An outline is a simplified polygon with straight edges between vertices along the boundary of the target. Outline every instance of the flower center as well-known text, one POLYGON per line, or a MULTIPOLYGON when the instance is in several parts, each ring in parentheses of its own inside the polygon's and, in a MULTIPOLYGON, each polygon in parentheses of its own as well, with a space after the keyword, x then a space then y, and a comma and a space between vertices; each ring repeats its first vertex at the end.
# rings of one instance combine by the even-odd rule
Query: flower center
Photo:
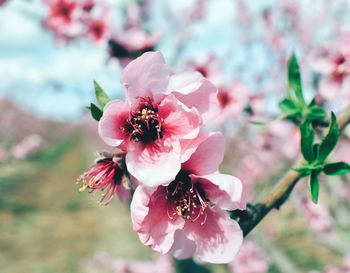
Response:
POLYGON ((230 96, 228 92, 229 91, 224 90, 220 90, 217 96, 219 104, 221 108, 224 108, 230 104, 233 100, 230 96))
POLYGON ((123 131, 128 133, 131 139, 136 142, 151 143, 163 137, 162 130, 162 126, 163 120, 158 113, 158 108, 153 105, 151 99, 148 97, 145 98, 141 97, 139 99, 140 101, 138 106, 135 111, 131 111, 129 117, 126 121, 126 125, 122 129, 123 131))
POLYGON ((169 184, 166 188, 166 199, 170 200, 170 205, 168 208, 168 215, 170 219, 173 219, 176 215, 181 217, 187 221, 194 222, 200 219, 202 225, 205 223, 207 216, 206 212, 205 212, 208 207, 212 207, 213 205, 207 197, 205 192, 199 182, 193 183, 190 178, 187 172, 181 170, 174 181, 169 184))
POLYGON ((103 22, 101 21, 94 21, 91 26, 91 31, 96 38, 99 39, 103 36, 105 27, 103 22))
POLYGON ((341 81, 349 72, 350 69, 349 64, 349 63, 344 56, 341 55, 337 57, 335 61, 336 67, 336 69, 333 74, 333 78, 337 81, 341 81))
POLYGON ((124 160, 125 154, 121 153, 117 154, 100 153, 101 158, 78 178, 77 183, 82 183, 82 187, 78 190, 81 192, 88 188, 90 191, 90 193, 94 193, 100 190, 104 192, 100 200, 101 205, 103 202, 106 206, 117 193, 120 186, 125 187, 127 182, 125 174, 125 170, 126 168, 124 160))
POLYGON ((66 21, 70 21, 71 20, 71 16, 73 8, 73 4, 66 3, 62 1, 61 1, 56 8, 56 11, 58 16, 62 16, 66 21))

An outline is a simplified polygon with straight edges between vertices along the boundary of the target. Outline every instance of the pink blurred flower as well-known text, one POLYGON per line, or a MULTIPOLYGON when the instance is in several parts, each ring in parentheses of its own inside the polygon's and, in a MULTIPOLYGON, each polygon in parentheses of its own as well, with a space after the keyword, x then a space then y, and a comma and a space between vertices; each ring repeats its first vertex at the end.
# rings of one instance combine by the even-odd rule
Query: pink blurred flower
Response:
POLYGON ((264 273, 268 272, 269 264, 267 258, 263 256, 262 251, 251 241, 243 242, 242 246, 236 258, 233 262, 229 264, 229 268, 231 269, 232 273, 264 273))
POLYGON ((0 7, 7 3, 9 1, 7 0, 0 0, 0 7))
POLYGON ((131 199, 131 194, 129 186, 129 182, 126 173, 126 168, 124 158, 126 153, 113 154, 104 153, 100 154, 100 158, 87 170, 78 178, 77 183, 82 183, 82 187, 78 191, 84 191, 87 187, 91 193, 95 193, 98 191, 103 191, 102 197, 99 202, 105 205, 109 204, 115 195, 118 195, 119 199, 122 201, 129 199, 131 199))
POLYGON ((209 53, 209 55, 206 55, 205 59, 199 60, 189 60, 186 65, 189 69, 196 71, 200 73, 206 78, 207 78, 211 81, 216 84, 221 84, 224 80, 224 74, 222 70, 222 64, 220 64, 219 59, 213 54, 209 53))
POLYGON ((184 159, 185 149, 181 146, 183 142, 195 138, 198 134, 202 123, 200 114, 209 110, 209 95, 216 92, 215 87, 202 77, 182 77, 178 75, 171 76, 162 56, 159 52, 148 52, 132 62, 125 68, 122 74, 122 81, 125 87, 126 101, 115 100, 106 105, 103 115, 99 123, 99 135, 108 145, 127 150, 126 161, 129 173, 146 186, 157 186, 161 184, 167 184, 174 180, 184 159), (154 172, 157 167, 162 172, 154 172))
POLYGON ((81 17, 79 7, 77 2, 73 0, 44 0, 44 3, 48 6, 49 10, 48 16, 44 19, 43 23, 44 27, 50 30, 60 39, 65 40, 69 40, 81 34, 82 29, 82 25, 77 19, 80 15, 81 17))
POLYGON ((12 156, 18 159, 23 159, 28 156, 38 151, 39 149, 43 144, 43 140, 41 136, 37 134, 31 134, 15 145, 12 149, 12 156))
POLYGON ((225 122, 228 118, 237 116, 242 113, 244 109, 248 104, 249 95, 250 91, 242 84, 237 82, 233 82, 230 86, 224 87, 219 88, 217 96, 219 104, 218 112, 216 116, 217 116, 214 122, 221 123, 225 122))
POLYGON ((335 153, 335 157, 337 161, 341 161, 348 162, 350 161, 350 155, 349 157, 350 151, 350 138, 344 138, 346 137, 342 138, 341 138, 338 143, 337 146, 335 153))
POLYGON ((320 234, 327 234, 331 232, 333 228, 333 222, 329 212, 326 207, 321 204, 322 203, 314 204, 309 197, 304 196, 301 203, 303 209, 308 223, 311 230, 312 230, 320 234))
POLYGON ((92 11, 97 4, 102 2, 104 1, 98 0, 78 0, 79 5, 80 5, 83 10, 84 11, 88 13, 92 11))
POLYGON ((109 35, 109 27, 105 19, 88 19, 86 25, 87 23, 87 31, 86 35, 92 39, 93 41, 100 42, 105 40, 109 35))
POLYGON ((320 94, 326 99, 331 100, 341 97, 349 102, 350 96, 348 91, 350 87, 350 48, 349 44, 350 40, 350 34, 347 33, 340 38, 337 43, 333 44, 334 49, 328 49, 324 48, 317 51, 311 53, 310 60, 311 65, 314 70, 322 75, 320 82, 319 89, 320 94))
POLYGON ((84 0, 44 0, 49 9, 49 13, 43 22, 44 27, 52 31, 59 42, 64 42, 81 37, 88 37, 94 41, 99 42, 105 39, 109 36, 109 25, 110 9, 105 5, 104 1, 84 0))
POLYGON ((343 265, 341 268, 339 268, 332 266, 327 267, 324 273, 350 273, 350 257, 345 257, 343 265))
POLYGON ((259 95, 254 94, 249 96, 249 104, 250 116, 250 120, 255 121, 269 120, 267 117, 267 109, 266 96, 259 94, 261 95, 259 95))
POLYGON ((299 128, 289 122, 283 121, 274 121, 269 124, 268 128, 271 139, 274 144, 276 151, 280 151, 284 156, 291 160, 296 159, 299 153, 298 153, 301 138, 299 128))
POLYGON ((142 30, 137 28, 131 28, 116 35, 108 41, 110 58, 117 58, 119 61, 122 67, 126 66, 134 59, 140 56, 144 53, 148 51, 153 51, 157 42, 158 42, 161 34, 160 32, 154 32, 153 34, 149 34, 142 30))
POLYGON ((224 137, 218 133, 213 134, 200 136, 201 142, 196 150, 182 166, 176 177, 169 185, 151 189, 141 185, 136 190, 131 205, 131 214, 134 230, 138 232, 139 237, 142 243, 163 254, 169 253, 179 259, 184 259, 193 256, 204 262, 219 263, 227 263, 233 260, 242 243, 243 235, 239 225, 229 217, 225 210, 244 209, 246 204, 242 199, 242 182, 234 176, 222 174, 217 171, 219 165, 223 159, 224 151, 224 137))

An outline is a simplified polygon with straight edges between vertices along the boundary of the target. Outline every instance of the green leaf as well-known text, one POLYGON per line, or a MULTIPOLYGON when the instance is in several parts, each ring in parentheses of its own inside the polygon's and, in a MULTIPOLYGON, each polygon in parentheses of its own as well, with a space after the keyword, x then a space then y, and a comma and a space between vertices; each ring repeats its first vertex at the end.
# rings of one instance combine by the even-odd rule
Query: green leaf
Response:
POLYGON ((316 204, 318 203, 319 189, 319 183, 317 175, 318 174, 314 171, 312 171, 310 177, 309 181, 311 197, 312 197, 312 201, 316 204))
POLYGON ((301 105, 306 105, 305 102, 302 91, 302 87, 299 64, 294 52, 288 62, 288 84, 289 88, 295 92, 296 97, 301 105))
POLYGON ((103 89, 101 87, 96 81, 94 81, 94 85, 96 98, 101 108, 103 109, 105 106, 110 100, 110 99, 103 89))
POLYGON ((279 106, 281 110, 284 114, 285 117, 295 117, 299 116, 301 111, 300 110, 295 104, 293 100, 286 98, 279 102, 279 106))
POLYGON ((323 163, 334 148, 335 147, 339 137, 339 129, 335 114, 332 111, 331 116, 331 122, 329 130, 327 134, 323 140, 322 141, 319 147, 319 152, 317 160, 319 163, 323 163))
POLYGON ((279 106, 282 111, 285 112, 290 112, 295 110, 296 108, 296 106, 294 102, 290 99, 286 98, 279 102, 279 106))
POLYGON ((342 175, 350 172, 350 166, 348 163, 344 162, 338 162, 334 163, 330 163, 325 165, 323 171, 324 169, 324 173, 328 175, 342 175))
POLYGON ((310 166, 306 165, 307 166, 296 167, 298 168, 291 168, 295 171, 301 173, 301 176, 304 176, 302 177, 310 175, 311 171, 312 170, 310 166))
POLYGON ((314 160, 314 162, 317 158, 319 153, 319 146, 321 145, 317 144, 314 144, 313 148, 314 160))
POLYGON ((301 139, 301 150, 302 154, 306 161, 310 162, 310 163, 314 161, 314 154, 313 147, 314 137, 314 133, 308 121, 306 121, 300 125, 301 139))
POLYGON ((89 108, 92 116, 96 121, 99 121, 101 118, 103 114, 103 112, 99 107, 92 103, 91 103, 89 108))
POLYGON ((307 118, 309 120, 313 120, 311 121, 317 120, 323 121, 326 116, 326 113, 324 109, 320 106, 314 105, 308 109, 307 118))
POLYGON ((316 98, 315 96, 309 104, 308 107, 311 107, 316 105, 316 98))

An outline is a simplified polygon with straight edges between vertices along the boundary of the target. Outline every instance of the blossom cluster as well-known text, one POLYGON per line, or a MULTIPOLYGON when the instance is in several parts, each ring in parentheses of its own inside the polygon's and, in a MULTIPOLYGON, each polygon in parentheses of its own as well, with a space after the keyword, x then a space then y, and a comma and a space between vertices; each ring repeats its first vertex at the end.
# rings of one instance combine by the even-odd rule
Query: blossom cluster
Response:
POLYGON ((158 52, 147 52, 127 65, 120 76, 125 89, 125 100, 112 100, 105 105, 98 126, 99 135, 105 143, 119 151, 103 156, 77 180, 83 183, 82 190, 89 188, 92 192, 105 189, 101 202, 109 203, 114 195, 118 195, 122 201, 132 196, 131 207, 131 216, 133 227, 143 244, 162 254, 170 254, 179 259, 184 259, 193 256, 202 261, 214 263, 227 263, 233 260, 242 243, 243 235, 239 225, 229 217, 228 211, 245 208, 245 202, 242 196, 242 182, 234 176, 220 173, 218 169, 224 157, 225 141, 222 133, 205 131, 204 127, 218 104, 217 89, 212 83, 197 72, 188 72, 173 74, 166 65, 163 56, 158 52))
POLYGON ((44 0, 44 2, 48 8, 49 11, 47 16, 43 21, 43 26, 47 29, 51 30, 59 41, 68 41, 78 37, 88 37, 97 42, 105 38, 108 34, 109 13, 106 5, 99 3, 97 6, 97 1, 93 0, 84 1, 78 0, 44 0))
POLYGON ((129 62, 147 51, 153 50, 155 43, 160 39, 160 32, 158 31, 150 34, 145 32, 140 26, 138 22, 139 12, 137 8, 130 9, 127 22, 121 31, 113 28, 112 18, 114 14, 111 5, 107 1, 87 0, 43 0, 47 8, 48 12, 42 22, 43 27, 53 33, 58 43, 63 44, 79 38, 87 39, 97 44, 108 44, 109 57, 118 59, 122 66, 126 66, 129 62))

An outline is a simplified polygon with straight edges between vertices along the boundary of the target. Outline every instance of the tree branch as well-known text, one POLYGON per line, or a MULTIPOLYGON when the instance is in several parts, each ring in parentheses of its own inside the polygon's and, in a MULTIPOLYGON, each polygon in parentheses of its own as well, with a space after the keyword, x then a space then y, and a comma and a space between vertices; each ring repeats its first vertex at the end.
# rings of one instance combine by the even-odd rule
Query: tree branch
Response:
MULTIPOLYGON (((264 198, 261 202, 254 205, 247 204, 247 210, 243 211, 234 211, 232 214, 232 218, 236 219, 240 225, 243 231, 244 236, 248 235, 251 230, 273 209, 279 209, 284 203, 288 198, 294 187, 299 180, 303 176, 299 173, 291 169, 285 174, 285 176, 281 178, 277 184, 272 190, 269 195, 264 198)), ((337 118, 340 130, 341 132, 350 121, 350 107, 347 107, 337 118)), ((295 165, 294 167, 300 166, 304 161, 303 159, 300 159, 295 165)))

